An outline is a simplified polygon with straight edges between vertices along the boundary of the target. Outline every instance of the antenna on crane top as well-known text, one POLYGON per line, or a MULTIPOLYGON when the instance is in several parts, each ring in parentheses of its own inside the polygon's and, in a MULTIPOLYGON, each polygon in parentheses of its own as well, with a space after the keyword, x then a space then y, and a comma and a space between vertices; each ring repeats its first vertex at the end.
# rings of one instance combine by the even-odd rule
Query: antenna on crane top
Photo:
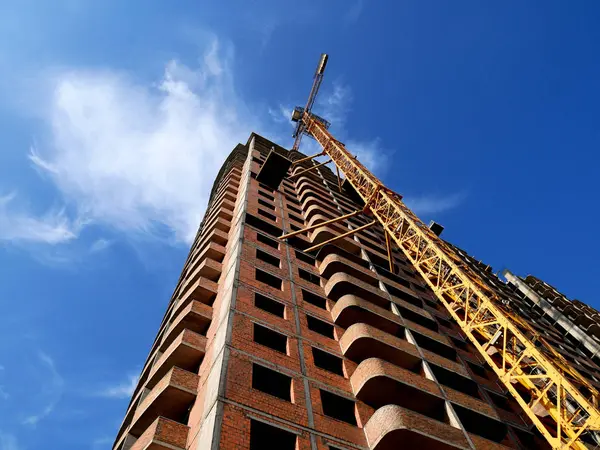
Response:
POLYGON ((303 134, 307 134, 304 121, 301 120, 305 111, 314 118, 323 124, 327 129, 331 124, 323 118, 312 113, 312 108, 321 85, 328 60, 328 54, 322 53, 316 69, 310 93, 305 107, 296 106, 294 109, 291 120, 298 123, 293 135, 295 139, 292 149, 298 151, 303 134))

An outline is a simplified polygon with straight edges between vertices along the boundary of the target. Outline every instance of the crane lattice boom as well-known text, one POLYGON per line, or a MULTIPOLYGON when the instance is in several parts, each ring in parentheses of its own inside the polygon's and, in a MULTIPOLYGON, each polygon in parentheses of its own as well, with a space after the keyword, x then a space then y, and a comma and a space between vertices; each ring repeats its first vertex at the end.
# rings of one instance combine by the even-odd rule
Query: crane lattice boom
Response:
MULTIPOLYGON (((335 139, 321 120, 306 110, 301 115, 301 131, 313 137, 322 147, 324 152, 365 202, 365 212, 375 218, 416 268, 448 311, 553 448, 587 448, 580 438, 584 433, 594 433, 600 429, 599 394, 577 371, 567 366, 558 354, 524 322, 503 307, 499 298, 475 272, 457 255, 455 251, 428 228, 402 201, 400 196, 387 188, 346 149, 344 145, 335 139), (548 426, 547 417, 543 423, 541 416, 550 416, 556 426, 548 426)), ((310 106, 315 101, 311 90, 310 106)))

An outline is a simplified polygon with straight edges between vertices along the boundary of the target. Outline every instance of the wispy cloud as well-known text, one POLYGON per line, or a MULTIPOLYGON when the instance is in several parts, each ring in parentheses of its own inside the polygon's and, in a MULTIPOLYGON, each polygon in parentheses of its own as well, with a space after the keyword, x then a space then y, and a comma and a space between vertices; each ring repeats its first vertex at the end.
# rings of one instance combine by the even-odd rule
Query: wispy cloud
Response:
POLYGON ((17 439, 15 435, 7 432, 0 431, 0 450, 19 450, 22 448, 19 444, 17 439))
POLYGON ((35 426, 42 420, 48 417, 54 410, 61 399, 64 392, 64 380, 58 371, 54 360, 51 356, 39 350, 38 358, 43 368, 45 368, 42 389, 40 396, 45 402, 44 406, 39 411, 27 415, 22 421, 23 425, 35 426))
POLYGON ((343 16, 343 20, 345 24, 349 25, 353 24, 357 22, 363 10, 364 6, 364 0, 355 0, 353 4, 343 16))
POLYGON ((91 244, 90 248, 90 252, 92 253, 96 253, 101 252, 109 248, 113 243, 113 241, 106 239, 101 238, 96 240, 91 244))
POLYGON ((461 205, 466 200, 467 196, 463 191, 459 193, 445 194, 435 195, 437 194, 429 194, 417 196, 407 196, 404 201, 417 215, 424 215, 439 214, 455 208, 461 205))
MULTIPOLYGON (((50 82, 48 106, 42 118, 47 126, 49 138, 30 151, 29 158, 57 187, 65 202, 76 206, 78 213, 91 223, 107 225, 120 231, 161 236, 167 235, 176 242, 190 242, 202 217, 212 182, 225 157, 238 142, 245 142, 252 128, 261 129, 234 88, 233 73, 233 49, 214 38, 207 47, 199 67, 193 68, 174 60, 166 65, 162 78, 153 84, 141 84, 123 73, 110 70, 94 71, 73 69, 55 74, 50 82)), ((47 239, 52 242, 75 238, 64 212, 60 211, 55 215, 47 239)))
POLYGON ((127 379, 112 386, 104 388, 97 392, 97 396, 103 397, 121 399, 131 397, 136 386, 138 381, 138 376, 131 374, 127 376, 127 379))
POLYGON ((67 215, 65 209, 53 209, 42 215, 37 216, 16 205, 17 196, 15 192, 0 197, 0 240, 15 243, 35 243, 54 244, 67 242, 77 238, 82 224, 80 220, 71 220, 67 215))

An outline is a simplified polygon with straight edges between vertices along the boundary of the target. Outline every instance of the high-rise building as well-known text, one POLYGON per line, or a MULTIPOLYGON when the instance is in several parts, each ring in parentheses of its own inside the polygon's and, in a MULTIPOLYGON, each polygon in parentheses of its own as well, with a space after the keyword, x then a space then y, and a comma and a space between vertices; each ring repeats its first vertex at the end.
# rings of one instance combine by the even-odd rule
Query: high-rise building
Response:
MULTIPOLYGON (((352 450, 357 449, 441 449, 548 448, 547 444, 434 295, 400 251, 395 249, 393 271, 388 263, 385 237, 379 224, 321 247, 316 254, 303 251, 367 223, 371 220, 359 214, 343 222, 324 225, 283 241, 278 237, 362 209, 355 196, 338 185, 338 179, 326 166, 295 176, 314 162, 299 163, 275 190, 255 179, 271 149, 295 161, 305 155, 288 151, 253 133, 245 145, 239 144, 227 158, 214 183, 207 210, 115 440, 114 449, 194 449, 352 450)), ((495 289, 499 295, 554 344, 555 348, 595 386, 600 386, 598 312, 576 301, 571 301, 534 277, 523 279, 506 272, 507 283, 495 276, 489 267, 456 248, 457 253, 495 289)))

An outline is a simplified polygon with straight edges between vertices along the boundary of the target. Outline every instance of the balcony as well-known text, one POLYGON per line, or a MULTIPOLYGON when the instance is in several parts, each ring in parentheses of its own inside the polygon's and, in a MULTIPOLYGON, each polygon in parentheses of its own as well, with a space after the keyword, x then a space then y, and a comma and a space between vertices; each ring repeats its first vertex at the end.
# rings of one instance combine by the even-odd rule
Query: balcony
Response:
POLYGON ((351 326, 345 331, 340 340, 340 346, 343 354, 349 359, 358 363, 373 357, 382 359, 412 372, 420 371, 421 359, 419 353, 416 347, 405 340, 386 333, 366 324, 358 323, 351 326))
POLYGON ((412 449, 446 450, 465 449, 470 448, 465 436, 461 430, 450 425, 409 410, 396 405, 387 405, 378 409, 368 421, 364 429, 370 450, 396 450, 400 441, 403 448, 412 449))
POLYGON ((187 421, 187 416, 189 409, 196 397, 199 377, 195 374, 176 367, 173 367, 156 385, 153 389, 146 393, 145 397, 141 401, 134 416, 132 425, 129 432, 133 437, 141 436, 159 416, 181 423, 187 421))
POLYGON ((130 448, 130 450, 184 450, 187 442, 189 427, 160 416, 149 427, 137 440, 130 448))
POLYGON ((354 277, 378 289, 379 287, 379 281, 375 273, 368 269, 360 265, 354 263, 340 255, 332 254, 328 255, 324 258, 319 266, 319 270, 323 278, 329 278, 338 273, 345 273, 354 277))
MULTIPOLYGON (((207 278, 201 276, 194 280, 186 280, 182 286, 180 293, 178 294, 181 304, 176 305, 179 310, 191 301, 197 301, 209 305, 211 305, 217 294, 218 287, 217 283, 207 278)), ((216 271, 217 267, 213 265, 202 263, 200 270, 211 270, 216 271)))
POLYGON ((352 294, 363 299, 385 308, 391 303, 386 293, 378 288, 370 285, 346 273, 340 272, 330 277, 324 288, 327 297, 335 301, 347 294, 352 294))
POLYGON ((350 378, 353 391, 356 398, 376 409, 389 404, 395 404, 427 416, 443 421, 445 416, 444 409, 444 402, 438 385, 433 381, 422 376, 413 369, 412 371, 394 365, 378 358, 369 358, 360 363, 350 378))
POLYGON ((351 294, 346 294, 336 302, 331 311, 332 317, 335 323, 343 328, 347 328, 357 323, 364 323, 372 326, 392 335, 398 336, 403 331, 402 319, 390 311, 377 306, 372 303, 357 297, 351 294))
POLYGON ((212 318, 212 308, 197 301, 193 301, 182 309, 178 308, 178 313, 171 323, 160 346, 159 351, 164 352, 175 340, 182 332, 186 329, 201 335, 205 335, 212 318))
POLYGON ((201 362, 205 354, 207 338, 188 329, 184 329, 162 354, 157 357, 150 372, 146 386, 150 388, 154 387, 159 380, 173 367, 178 367, 191 372, 197 373, 201 362))

